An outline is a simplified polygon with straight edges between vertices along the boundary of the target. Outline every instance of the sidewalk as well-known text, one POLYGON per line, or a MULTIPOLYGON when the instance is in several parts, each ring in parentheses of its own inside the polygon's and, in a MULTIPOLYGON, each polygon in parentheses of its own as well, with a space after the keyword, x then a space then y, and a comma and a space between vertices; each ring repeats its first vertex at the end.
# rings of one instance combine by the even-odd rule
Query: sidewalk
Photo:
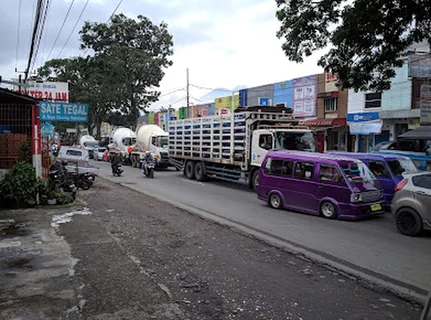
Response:
POLYGON ((0 319, 123 319, 185 319, 177 306, 171 303, 167 294, 150 279, 141 273, 134 262, 124 256, 121 249, 115 241, 100 229, 91 212, 81 206, 74 205, 67 208, 52 208, 5 211, 0 211, 0 319), (59 229, 67 233, 68 240, 64 238, 59 229), (70 242, 74 242, 75 250, 71 250, 70 242))

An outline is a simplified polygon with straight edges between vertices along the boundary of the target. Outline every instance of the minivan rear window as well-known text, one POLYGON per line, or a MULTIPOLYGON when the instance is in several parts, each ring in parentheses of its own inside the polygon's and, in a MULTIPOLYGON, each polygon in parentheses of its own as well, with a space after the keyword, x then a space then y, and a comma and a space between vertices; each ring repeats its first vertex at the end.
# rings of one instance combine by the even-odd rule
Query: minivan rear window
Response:
POLYGON ((293 161, 287 161, 278 159, 274 159, 268 158, 267 162, 265 166, 265 171, 264 169, 265 174, 273 175, 278 176, 286 176, 290 177, 292 176, 293 168, 293 161))

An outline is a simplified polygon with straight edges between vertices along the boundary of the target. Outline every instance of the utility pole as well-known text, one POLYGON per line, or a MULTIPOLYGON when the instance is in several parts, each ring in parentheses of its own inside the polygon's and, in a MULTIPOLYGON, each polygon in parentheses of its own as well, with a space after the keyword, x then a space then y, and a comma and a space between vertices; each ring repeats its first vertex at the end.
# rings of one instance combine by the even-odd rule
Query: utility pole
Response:
POLYGON ((190 111, 189 108, 190 108, 189 101, 189 70, 187 67, 186 72, 186 89, 187 93, 186 100, 186 104, 187 108, 186 108, 188 115, 188 117, 191 117, 190 111))

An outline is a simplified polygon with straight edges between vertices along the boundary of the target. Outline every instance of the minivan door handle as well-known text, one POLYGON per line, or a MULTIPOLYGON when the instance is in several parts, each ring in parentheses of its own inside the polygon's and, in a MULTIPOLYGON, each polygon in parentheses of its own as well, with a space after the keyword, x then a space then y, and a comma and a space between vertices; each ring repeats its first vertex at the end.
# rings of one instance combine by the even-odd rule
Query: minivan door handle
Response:
POLYGON ((323 186, 319 185, 318 186, 319 189, 323 189, 323 186))

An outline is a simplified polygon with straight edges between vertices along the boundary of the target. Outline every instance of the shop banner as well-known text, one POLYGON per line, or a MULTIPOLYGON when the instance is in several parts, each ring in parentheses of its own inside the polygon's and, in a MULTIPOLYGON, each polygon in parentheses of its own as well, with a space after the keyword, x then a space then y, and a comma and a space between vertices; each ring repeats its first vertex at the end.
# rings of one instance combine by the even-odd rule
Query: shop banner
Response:
POLYGON ((65 122, 74 122, 79 123, 88 121, 88 105, 86 104, 60 103, 50 102, 40 102, 40 121, 65 122))
POLYGON ((379 117, 379 112, 365 112, 363 113, 353 113, 347 115, 347 121, 350 130, 350 134, 365 135, 381 134, 382 122, 379 117))
MULTIPOLYGON (((42 99, 46 101, 61 102, 69 102, 69 91, 68 87, 69 87, 67 82, 40 82, 42 83, 31 81, 26 82, 29 86, 27 89, 27 95, 29 95, 36 99, 42 99)), ((19 87, 15 86, 14 85, 14 90, 22 94, 26 94, 23 87, 20 92, 19 87)))

